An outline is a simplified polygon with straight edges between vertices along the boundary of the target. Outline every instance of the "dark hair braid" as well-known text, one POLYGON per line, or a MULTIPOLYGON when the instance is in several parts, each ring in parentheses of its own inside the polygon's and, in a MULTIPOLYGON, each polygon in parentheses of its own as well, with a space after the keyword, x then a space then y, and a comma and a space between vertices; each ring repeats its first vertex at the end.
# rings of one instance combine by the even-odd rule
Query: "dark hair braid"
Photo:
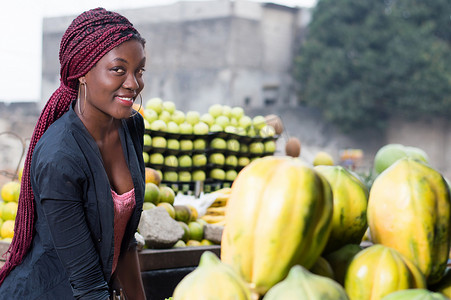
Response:
POLYGON ((33 152, 37 143, 49 126, 64 114, 69 109, 70 103, 78 96, 78 78, 83 76, 108 52, 115 47, 132 38, 136 39, 144 44, 144 40, 129 21, 122 15, 100 8, 96 8, 83 13, 73 20, 61 39, 59 58, 61 66, 60 73, 60 86, 52 95, 46 104, 41 113, 33 132, 25 161, 21 183, 21 190, 18 205, 17 216, 15 221, 14 236, 7 252, 3 256, 7 259, 0 271, 0 285, 15 266, 20 264, 31 246, 34 224, 35 211, 34 204, 34 197, 31 185, 30 169, 33 152))

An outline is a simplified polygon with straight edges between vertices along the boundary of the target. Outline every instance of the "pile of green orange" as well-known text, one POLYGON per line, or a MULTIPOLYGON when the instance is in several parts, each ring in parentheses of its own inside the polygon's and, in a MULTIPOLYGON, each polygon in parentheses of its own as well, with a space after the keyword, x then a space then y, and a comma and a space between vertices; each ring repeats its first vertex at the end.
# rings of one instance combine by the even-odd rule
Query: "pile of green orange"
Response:
POLYGON ((204 226, 207 223, 203 220, 198 218, 198 213, 196 208, 191 205, 174 205, 175 197, 175 192, 171 187, 161 184, 161 179, 155 171, 152 168, 146 167, 146 180, 143 210, 152 209, 156 207, 162 207, 166 209, 169 215, 179 223, 185 233, 181 240, 178 241, 174 247, 213 245, 211 241, 204 239, 204 226))

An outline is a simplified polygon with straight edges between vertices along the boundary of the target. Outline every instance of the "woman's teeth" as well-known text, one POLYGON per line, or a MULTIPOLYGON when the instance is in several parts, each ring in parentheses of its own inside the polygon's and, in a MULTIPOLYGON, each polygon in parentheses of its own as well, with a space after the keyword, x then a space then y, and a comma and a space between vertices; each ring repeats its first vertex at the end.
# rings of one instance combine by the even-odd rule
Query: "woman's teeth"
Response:
POLYGON ((133 102, 133 98, 125 97, 116 97, 119 98, 121 100, 131 102, 133 102))

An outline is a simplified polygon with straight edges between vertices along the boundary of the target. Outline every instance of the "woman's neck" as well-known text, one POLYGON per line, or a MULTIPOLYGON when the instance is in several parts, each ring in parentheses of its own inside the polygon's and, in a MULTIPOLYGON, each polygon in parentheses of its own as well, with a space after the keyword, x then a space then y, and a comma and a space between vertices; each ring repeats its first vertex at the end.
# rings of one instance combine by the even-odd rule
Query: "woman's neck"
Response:
POLYGON ((76 112, 82 122, 88 131, 100 147, 100 144, 106 143, 113 137, 117 138, 117 132, 120 125, 121 121, 108 116, 96 116, 90 115, 86 112, 81 114, 78 112, 76 112))

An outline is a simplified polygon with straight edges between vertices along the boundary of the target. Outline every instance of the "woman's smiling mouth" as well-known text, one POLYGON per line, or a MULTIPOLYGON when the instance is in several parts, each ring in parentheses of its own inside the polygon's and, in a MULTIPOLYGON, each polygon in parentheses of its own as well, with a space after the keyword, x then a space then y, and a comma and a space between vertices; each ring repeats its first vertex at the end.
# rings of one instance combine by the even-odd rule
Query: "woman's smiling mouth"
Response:
POLYGON ((116 96, 115 98, 124 105, 131 106, 133 105, 134 99, 133 97, 126 97, 120 96, 116 96))

